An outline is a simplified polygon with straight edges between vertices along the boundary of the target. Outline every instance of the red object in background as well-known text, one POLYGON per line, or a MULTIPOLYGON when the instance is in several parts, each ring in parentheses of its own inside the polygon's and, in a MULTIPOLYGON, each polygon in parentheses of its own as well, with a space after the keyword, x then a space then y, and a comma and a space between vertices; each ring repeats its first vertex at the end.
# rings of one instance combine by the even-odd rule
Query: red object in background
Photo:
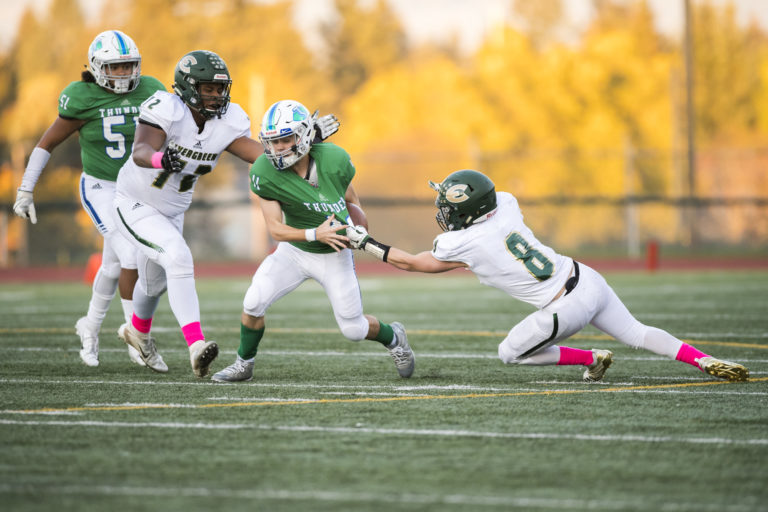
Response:
POLYGON ((102 253, 93 253, 89 258, 87 262, 84 274, 83 279, 88 285, 92 285, 94 281, 96 275, 101 265, 102 261, 102 253))
POLYGON ((659 246, 657 240, 649 240, 646 245, 646 268, 648 271, 653 272, 657 270, 659 265, 659 246))

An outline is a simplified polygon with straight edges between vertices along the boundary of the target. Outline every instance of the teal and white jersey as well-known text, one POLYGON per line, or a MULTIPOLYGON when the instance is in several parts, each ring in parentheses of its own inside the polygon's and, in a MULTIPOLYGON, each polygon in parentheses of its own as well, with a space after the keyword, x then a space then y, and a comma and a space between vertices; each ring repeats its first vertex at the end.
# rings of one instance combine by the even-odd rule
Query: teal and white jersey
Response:
MULTIPOLYGON (((317 181, 316 186, 289 169, 280 171, 274 168, 265 155, 261 155, 252 166, 250 173, 250 185, 253 192, 261 198, 280 201, 286 225, 299 229, 312 229, 320 225, 332 214, 343 223, 349 224, 349 217, 344 196, 355 174, 355 169, 346 151, 333 143, 316 143, 311 146, 310 153, 316 171, 317 181)), ((330 246, 321 242, 292 241, 291 244, 304 251, 314 253, 327 253, 336 252, 330 246)))
POLYGON ((435 258, 442 261, 453 261, 466 263, 482 284, 497 288, 520 300, 539 308, 546 306, 563 287, 572 269, 571 259, 557 253, 551 248, 541 243, 524 223, 522 213, 514 196, 505 192, 497 192, 497 209, 487 219, 464 230, 444 232, 436 237, 432 252, 435 258))
POLYGON ((104 180, 115 181, 119 171, 129 156, 133 144, 135 129, 141 103, 157 91, 165 91, 164 86, 155 78, 148 76, 142 76, 137 89, 125 94, 117 94, 101 87, 94 83, 80 81, 69 84, 60 94, 58 112, 61 117, 86 121, 79 131, 83 170, 85 174, 104 180))
POLYGON ((250 119, 239 105, 231 102, 226 112, 221 118, 215 117, 206 121, 202 132, 198 134, 198 127, 190 110, 178 95, 160 91, 149 98, 140 107, 140 119, 159 127, 166 133, 166 140, 160 151, 164 151, 169 144, 174 144, 179 151, 183 167, 182 172, 171 172, 161 169, 140 167, 130 158, 121 169, 117 182, 117 194, 134 198, 153 207, 165 215, 171 217, 184 212, 189 208, 196 183, 199 177, 208 173, 215 167, 223 151, 235 140, 242 137, 250 137, 250 119))

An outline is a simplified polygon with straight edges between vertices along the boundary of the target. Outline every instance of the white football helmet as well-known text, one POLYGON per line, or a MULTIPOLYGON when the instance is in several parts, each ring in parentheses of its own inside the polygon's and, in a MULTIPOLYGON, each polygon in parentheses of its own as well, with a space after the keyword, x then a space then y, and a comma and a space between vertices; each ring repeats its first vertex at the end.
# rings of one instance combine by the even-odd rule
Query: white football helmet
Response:
POLYGON ((88 56, 88 67, 96 82, 100 86, 119 94, 127 93, 133 90, 138 86, 141 72, 141 57, 138 49, 133 40, 121 31, 112 30, 99 33, 89 47, 88 56), (114 64, 122 64, 127 62, 133 64, 131 75, 115 75, 111 68, 114 64))
POLYGON ((295 100, 282 100, 273 104, 263 116, 259 138, 264 147, 265 154, 274 167, 280 170, 290 167, 309 152, 313 140, 315 136, 315 119, 317 114, 311 115, 305 106, 295 100), (275 151, 274 142, 287 137, 292 137, 293 143, 290 148, 279 152, 275 151))

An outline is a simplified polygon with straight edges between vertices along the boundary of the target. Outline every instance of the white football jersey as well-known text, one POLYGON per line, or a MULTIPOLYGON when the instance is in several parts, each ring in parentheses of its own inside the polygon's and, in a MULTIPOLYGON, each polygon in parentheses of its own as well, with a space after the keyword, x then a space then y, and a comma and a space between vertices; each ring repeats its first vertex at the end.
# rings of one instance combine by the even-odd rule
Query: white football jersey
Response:
POLYGON ((532 231, 524 224, 522 213, 514 196, 505 192, 497 192, 497 208, 487 219, 464 230, 444 232, 435 238, 432 254, 440 261, 464 262, 483 284, 503 290, 511 296, 540 308, 546 306, 563 287, 572 269, 572 260, 557 253, 537 240, 532 231))
POLYGON ((117 195, 131 197, 151 206, 169 217, 185 212, 190 206, 195 185, 199 177, 211 171, 216 165, 222 152, 236 139, 250 136, 250 120, 242 108, 231 102, 226 112, 221 118, 215 117, 207 120, 201 134, 190 110, 179 96, 163 91, 157 91, 141 105, 139 118, 161 128, 167 136, 161 152, 170 144, 176 145, 184 166, 181 172, 170 172, 160 169, 140 167, 130 157, 119 172, 116 190, 117 195))

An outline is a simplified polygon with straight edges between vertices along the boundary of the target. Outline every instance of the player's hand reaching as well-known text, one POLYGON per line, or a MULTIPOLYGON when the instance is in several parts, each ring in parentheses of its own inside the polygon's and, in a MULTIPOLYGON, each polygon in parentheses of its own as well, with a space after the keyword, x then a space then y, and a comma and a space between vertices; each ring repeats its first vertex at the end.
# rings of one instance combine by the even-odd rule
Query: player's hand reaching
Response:
MULTIPOLYGON (((329 114, 324 116, 320 117, 315 120, 315 129, 316 133, 315 142, 321 142, 337 132, 340 126, 340 123, 334 114, 329 114)), ((313 117, 317 117, 318 113, 317 110, 313 115, 313 117)))
POLYGON ((33 201, 33 193, 29 191, 19 190, 17 192, 16 201, 13 207, 14 213, 18 216, 24 218, 29 218, 32 223, 36 224, 37 220, 35 207, 33 201))
POLYGON ((332 214, 315 230, 316 234, 316 240, 328 245, 338 252, 343 249, 347 248, 349 240, 346 236, 338 234, 339 226, 339 222, 335 220, 335 215, 332 214))
POLYGON ((350 247, 354 249, 363 249, 365 246, 367 241, 371 238, 366 229, 362 226, 350 226, 346 228, 346 234, 349 241, 350 247))
POLYGON ((161 159, 161 167, 167 171, 174 172, 180 172, 183 167, 182 161, 181 163, 179 152, 176 148, 169 145, 165 150, 161 159))

